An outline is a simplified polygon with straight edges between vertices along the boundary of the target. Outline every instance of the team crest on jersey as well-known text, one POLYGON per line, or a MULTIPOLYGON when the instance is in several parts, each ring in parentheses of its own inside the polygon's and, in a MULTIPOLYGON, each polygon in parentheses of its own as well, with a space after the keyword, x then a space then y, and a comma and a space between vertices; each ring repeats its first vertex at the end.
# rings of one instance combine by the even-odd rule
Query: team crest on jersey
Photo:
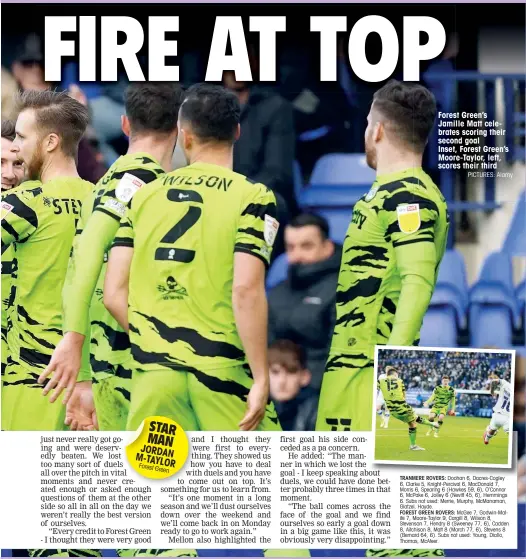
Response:
POLYGON ((3 220, 7 215, 9 213, 13 210, 14 206, 4 201, 2 201, 1 206, 1 219, 3 220))
POLYGON ((126 172, 119 182, 116 188, 116 196, 119 201, 126 204, 131 200, 133 196, 145 183, 141 180, 134 176, 126 172))
POLYGON ((268 246, 273 246, 276 238, 279 227, 279 222, 274 218, 267 214, 265 215, 264 237, 268 246))
POLYGON ((398 224, 400 228, 401 232, 408 234, 418 231, 421 223, 420 217, 419 204, 406 204, 404 205, 399 205, 397 208, 398 224))
POLYGON ((178 283, 174 277, 170 276, 166 279, 165 285, 158 285, 157 290, 163 294, 162 300, 166 300, 181 299, 188 294, 186 289, 178 283))
POLYGON ((375 186, 371 188, 365 197, 365 201, 369 202, 370 201, 374 198, 379 188, 378 186, 375 186))

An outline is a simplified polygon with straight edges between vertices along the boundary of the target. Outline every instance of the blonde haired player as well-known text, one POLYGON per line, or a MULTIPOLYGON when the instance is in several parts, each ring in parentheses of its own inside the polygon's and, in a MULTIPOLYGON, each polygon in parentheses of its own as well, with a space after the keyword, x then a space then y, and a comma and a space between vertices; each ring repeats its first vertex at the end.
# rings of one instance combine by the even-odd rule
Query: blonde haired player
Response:
POLYGON ((483 436, 484 444, 489 444, 489 442, 497 433, 499 429, 503 429, 505 433, 509 433, 509 423, 511 402, 512 392, 510 383, 504 379, 500 379, 497 375, 490 375, 491 382, 490 391, 493 397, 499 389, 497 402, 493 408, 493 412, 491 420, 483 436))

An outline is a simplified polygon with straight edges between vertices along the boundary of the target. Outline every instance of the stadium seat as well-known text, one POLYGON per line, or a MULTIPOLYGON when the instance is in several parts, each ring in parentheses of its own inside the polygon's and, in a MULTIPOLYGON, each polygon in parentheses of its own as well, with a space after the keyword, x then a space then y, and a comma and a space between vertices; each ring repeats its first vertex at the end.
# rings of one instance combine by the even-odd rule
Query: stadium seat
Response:
POLYGON ((457 322, 455 308, 449 305, 442 305, 440 306, 431 306, 426 313, 420 333, 420 346, 425 347, 457 347, 457 322))
POLYGON ((468 289, 464 259, 460 253, 454 250, 447 250, 441 263, 436 287, 432 297, 430 305, 434 307, 450 306, 454 308, 458 327, 464 330, 467 326, 467 312, 469 299, 468 294, 468 289))
POLYGON ((519 312, 524 319, 524 315, 526 311, 526 279, 524 279, 517 287, 515 291, 516 296, 519 306, 519 312))
POLYGON ((322 207, 346 206, 351 207, 364 195, 368 192, 375 179, 375 171, 367 166, 365 154, 334 153, 324 155, 316 162, 310 178, 309 184, 302 192, 298 200, 301 207, 312 209, 322 207))
POLYGON ((285 253, 279 255, 272 264, 267 274, 266 282, 266 286, 267 290, 271 289, 281 282, 286 279, 287 275, 288 265, 287 257, 285 253))
POLYGON ((366 185, 371 186, 376 177, 375 171, 368 166, 366 162, 366 156, 362 153, 334 153, 322 156, 316 163, 313 169, 310 179, 310 184, 313 185, 321 184, 346 186, 351 185, 366 185))
POLYGON ((493 346, 500 347, 512 347, 514 338, 514 328, 519 328, 520 320, 518 305, 515 296, 512 277, 513 277, 511 255, 501 252, 494 252, 488 256, 483 266, 479 279, 470 291, 470 302, 469 313, 471 345, 475 347, 493 346))
POLYGON ((303 188, 303 179, 301 169, 299 163, 296 159, 293 163, 293 176, 294 190, 297 201, 303 188))
POLYGON ((513 275, 511 258, 509 254, 501 252, 494 252, 488 256, 483 266, 479 279, 470 291, 470 325, 475 326, 476 317, 483 311, 483 307, 487 307, 487 312, 491 314, 498 314, 497 309, 506 310, 510 324, 509 328, 511 332, 514 327, 518 327, 520 322, 518 306, 515 297, 512 279, 513 275))
POLYGON ((340 244, 343 244, 352 216, 352 209, 347 209, 328 208, 324 209, 317 209, 315 210, 318 215, 325 217, 329 223, 330 233, 330 238, 334 241, 340 244))
POLYGON ((470 334, 471 346, 477 348, 491 347, 508 348, 512 346, 513 342, 513 337, 512 322, 509 308, 504 304, 485 304, 473 303, 470 309, 470 334))
POLYGON ((322 185, 314 185, 304 188, 297 197, 300 207, 304 209, 333 208, 346 208, 351 209, 361 197, 369 191, 370 186, 360 185, 351 185, 346 187, 336 186, 332 186, 328 184, 322 185))
POLYGON ((526 256, 526 243, 524 239, 526 238, 526 189, 520 193, 514 214, 507 233, 502 249, 503 251, 515 256, 526 256))

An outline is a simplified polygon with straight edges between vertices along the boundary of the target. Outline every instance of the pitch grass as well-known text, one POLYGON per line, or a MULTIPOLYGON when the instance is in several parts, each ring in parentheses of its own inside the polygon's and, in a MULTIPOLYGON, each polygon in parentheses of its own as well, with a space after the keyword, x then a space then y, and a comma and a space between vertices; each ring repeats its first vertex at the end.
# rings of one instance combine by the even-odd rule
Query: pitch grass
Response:
POLYGON ((380 428, 381 417, 377 416, 375 455, 375 460, 429 462, 438 464, 442 463, 485 464, 506 464, 508 459, 508 435, 501 430, 491 439, 489 444, 485 445, 483 441, 483 435, 491 418, 481 418, 446 416, 437 439, 433 435, 425 436, 430 427, 418 424, 416 444, 426 449, 425 451, 410 451, 407 425, 392 417, 390 417, 388 429, 380 428))

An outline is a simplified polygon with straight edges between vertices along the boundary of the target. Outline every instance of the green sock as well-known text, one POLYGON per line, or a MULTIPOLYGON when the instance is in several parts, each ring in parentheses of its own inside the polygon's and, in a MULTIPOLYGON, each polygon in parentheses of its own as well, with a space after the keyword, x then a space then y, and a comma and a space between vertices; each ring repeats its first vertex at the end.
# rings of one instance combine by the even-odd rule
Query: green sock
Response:
POLYGON ((417 429, 415 428, 409 428, 409 434, 410 442, 411 446, 414 446, 416 443, 416 433, 417 429))
POLYGON ((431 427, 434 427, 433 422, 430 421, 422 417, 420 422, 431 427))

